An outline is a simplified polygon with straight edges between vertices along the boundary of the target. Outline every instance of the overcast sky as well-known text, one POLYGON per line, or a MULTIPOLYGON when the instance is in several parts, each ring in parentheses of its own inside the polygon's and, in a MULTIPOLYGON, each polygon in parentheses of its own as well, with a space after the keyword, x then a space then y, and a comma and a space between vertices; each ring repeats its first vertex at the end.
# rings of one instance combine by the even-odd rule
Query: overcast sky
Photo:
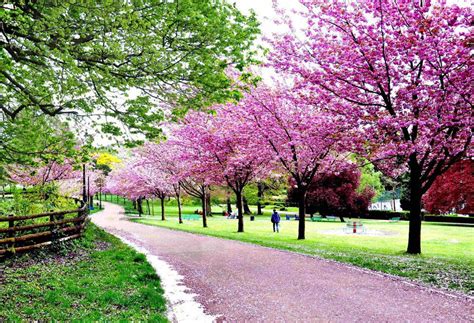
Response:
MULTIPOLYGON (((272 34, 278 27, 272 22, 276 15, 273 9, 273 0, 226 0, 231 3, 235 3, 236 5, 242 12, 247 13, 251 8, 255 11, 261 24, 261 31, 263 36, 268 36, 272 34)), ((302 7, 298 0, 279 0, 278 2, 280 7, 291 10, 292 9, 301 9, 302 7)), ((457 4, 463 7, 468 6, 472 6, 473 1, 469 0, 447 0, 446 2, 449 4, 457 4)))

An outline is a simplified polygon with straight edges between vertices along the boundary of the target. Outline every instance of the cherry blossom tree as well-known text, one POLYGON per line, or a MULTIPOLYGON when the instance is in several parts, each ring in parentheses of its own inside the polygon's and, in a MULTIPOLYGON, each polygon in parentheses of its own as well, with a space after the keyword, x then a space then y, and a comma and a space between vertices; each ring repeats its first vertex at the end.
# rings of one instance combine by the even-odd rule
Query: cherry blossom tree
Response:
POLYGON ((155 196, 160 198, 161 204, 162 220, 165 220, 164 214, 165 210, 164 205, 164 197, 174 195, 178 205, 178 219, 179 223, 183 223, 182 219, 181 196, 181 182, 182 164, 176 160, 177 151, 175 146, 169 144, 169 142, 164 142, 159 144, 151 143, 146 143, 141 149, 137 150, 137 153, 140 157, 140 164, 145 167, 151 170, 150 176, 154 177, 155 183, 152 184, 157 190, 155 196))
MULTIPOLYGON (((268 155, 259 153, 252 137, 243 131, 242 124, 238 119, 233 119, 234 115, 229 114, 227 109, 217 105, 215 115, 203 112, 190 112, 177 130, 173 134, 175 142, 182 147, 182 153, 178 158, 185 163, 187 172, 191 178, 205 186, 212 184, 226 184, 231 188, 236 196, 236 201, 238 212, 238 232, 244 232, 242 197, 242 192, 246 185, 257 178, 265 176, 268 169, 268 155)), ((205 206, 205 193, 203 202, 205 206)))
POLYGON ((38 185, 42 186, 48 183, 59 180, 75 178, 79 176, 79 172, 74 168, 74 164, 72 160, 67 160, 62 163, 52 161, 42 166, 20 165, 12 165, 7 167, 7 172, 11 181, 27 186, 33 186, 38 185))
POLYGON ((106 188, 110 193, 124 196, 134 201, 138 202, 139 213, 142 213, 141 206, 141 202, 144 198, 157 197, 161 199, 162 215, 162 219, 165 220, 164 209, 164 197, 170 195, 172 191, 167 177, 162 170, 152 163, 148 158, 144 158, 142 149, 134 151, 134 157, 128 160, 119 168, 114 169, 110 174, 107 183, 106 188))
POLYGON ((307 190, 309 185, 322 166, 332 164, 332 167, 336 167, 338 163, 337 152, 343 148, 343 135, 346 129, 343 120, 339 117, 324 113, 321 107, 317 105, 307 105, 304 101, 293 95, 293 88, 281 85, 271 88, 262 85, 258 87, 250 89, 237 104, 229 104, 222 108, 231 120, 238 120, 242 125, 240 131, 245 134, 252 143, 249 155, 267 156, 280 170, 287 173, 293 180, 293 192, 299 208, 299 220, 298 239, 305 239, 305 202, 307 190))
POLYGON ((300 16, 306 23, 305 30, 300 33, 293 28, 290 20, 282 13, 281 21, 288 24, 291 31, 282 36, 274 38, 268 64, 279 73, 290 73, 296 80, 296 88, 309 104, 325 104, 330 111, 354 122, 354 128, 360 130, 361 138, 366 141, 367 157, 387 173, 409 171, 410 177, 411 205, 407 253, 421 253, 421 197, 430 187, 439 175, 443 174, 450 166, 467 154, 472 155, 471 141, 473 124, 472 109, 473 78, 472 55, 472 7, 463 8, 440 1, 416 0, 384 1, 378 0, 346 1, 300 0, 306 10, 300 16))

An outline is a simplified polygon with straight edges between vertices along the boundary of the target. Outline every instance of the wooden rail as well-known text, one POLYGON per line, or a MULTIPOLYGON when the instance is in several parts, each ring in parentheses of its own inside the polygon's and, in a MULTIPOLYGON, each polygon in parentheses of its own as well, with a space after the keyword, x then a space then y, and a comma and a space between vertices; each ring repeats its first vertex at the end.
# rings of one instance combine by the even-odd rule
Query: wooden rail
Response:
POLYGON ((64 211, 51 212, 24 216, 14 216, 12 215, 0 217, 0 224, 4 222, 8 222, 8 228, 0 228, 0 257, 44 247, 55 243, 78 238, 82 236, 88 219, 88 209, 87 204, 82 203, 81 207, 76 209, 64 211), (26 220, 47 218, 46 221, 38 223, 24 223, 26 220), (65 218, 68 215, 74 215, 73 217, 65 218))

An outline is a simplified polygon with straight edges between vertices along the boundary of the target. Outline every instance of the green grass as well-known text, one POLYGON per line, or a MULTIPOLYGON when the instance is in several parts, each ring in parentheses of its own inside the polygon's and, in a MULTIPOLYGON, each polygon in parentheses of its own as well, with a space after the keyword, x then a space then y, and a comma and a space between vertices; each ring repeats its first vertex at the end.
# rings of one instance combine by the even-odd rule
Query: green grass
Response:
POLYGON ((89 223, 84 239, 74 242, 73 251, 70 243, 62 255, 42 251, 34 256, 25 255, 13 261, 9 260, 3 266, 3 278, 0 271, 0 320, 13 321, 36 320, 49 321, 53 320, 66 321, 75 320, 94 321, 98 320, 115 321, 154 321, 163 322, 167 321, 165 315, 166 306, 162 288, 153 268, 147 262, 145 256, 136 252, 116 238, 89 223))
MULTIPOLYGON (((123 206, 126 212, 132 214, 137 214, 137 211, 130 200, 126 199, 125 200, 121 197, 117 198, 117 195, 108 195, 103 201, 111 202, 123 206)), ((298 213, 298 207, 288 207, 283 210, 281 210, 277 207, 273 205, 268 205, 263 207, 263 216, 256 216, 261 217, 270 216, 275 207, 281 214, 288 213, 298 213)), ((173 199, 170 206, 170 202, 165 202, 165 215, 177 216, 178 212, 178 208, 175 204, 173 199)), ((201 210, 201 205, 182 205, 182 214, 193 214, 197 210, 201 210)), ((152 213, 156 216, 161 217, 161 208, 159 200, 150 201, 150 207, 154 210, 149 212, 152 213)), ((226 210, 226 205, 220 205, 212 204, 211 208, 214 215, 221 215, 224 210, 226 210)), ((144 201, 143 204, 144 216, 149 216, 146 204, 144 201)), ((255 214, 258 208, 254 205, 250 205, 250 210, 255 214)), ((232 204, 233 211, 237 212, 236 206, 232 204)))
MULTIPOLYGON (((246 215, 245 220, 245 233, 237 233, 237 220, 228 220, 218 215, 208 218, 208 228, 202 228, 202 221, 186 221, 182 225, 178 224, 176 207, 166 207, 167 220, 161 222, 159 212, 155 212, 155 218, 148 216, 142 219, 133 219, 140 223, 229 239, 238 240, 261 245, 335 260, 374 270, 405 277, 431 285, 473 294, 474 284, 474 226, 459 226, 437 223, 422 223, 422 255, 409 255, 405 253, 408 234, 408 222, 390 223, 386 221, 370 220, 363 220, 364 225, 370 230, 382 231, 390 234, 383 236, 351 235, 342 235, 330 234, 330 231, 341 232, 345 224, 338 222, 306 222, 306 240, 297 240, 297 221, 285 221, 283 215, 281 232, 274 235, 268 215, 271 209, 267 209, 267 215, 258 217, 252 223, 246 215)), ((196 206, 184 207, 186 211, 196 210, 196 206)), ((288 212, 294 212, 291 208, 288 212)))

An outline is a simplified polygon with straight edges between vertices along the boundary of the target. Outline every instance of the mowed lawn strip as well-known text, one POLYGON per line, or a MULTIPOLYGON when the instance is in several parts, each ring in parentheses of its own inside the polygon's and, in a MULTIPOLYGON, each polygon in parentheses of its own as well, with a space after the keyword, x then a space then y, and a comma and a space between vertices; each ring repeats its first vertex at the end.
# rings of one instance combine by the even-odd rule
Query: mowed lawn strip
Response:
POLYGON ((166 305, 159 279, 154 270, 143 255, 136 252, 116 238, 90 223, 82 240, 77 242, 75 248, 61 256, 54 256, 50 253, 43 253, 44 257, 37 255, 32 260, 25 255, 13 264, 8 260, 4 266, 4 271, 0 287, 0 321, 39 320, 57 320, 62 321, 79 320, 92 321, 101 320, 112 321, 121 320, 166 322, 166 305))
POLYGON ((422 232, 422 255, 413 255, 405 254, 408 232, 408 222, 391 223, 387 221, 369 220, 361 220, 368 230, 386 234, 381 236, 343 234, 344 222, 306 222, 306 240, 297 240, 297 221, 286 221, 282 215, 281 233, 273 233, 269 217, 257 217, 256 221, 249 221, 249 217, 245 216, 245 233, 237 233, 237 220, 229 220, 217 215, 208 218, 208 228, 203 228, 201 220, 187 221, 179 225, 175 212, 175 207, 167 207, 167 221, 161 221, 159 211, 154 217, 134 218, 133 221, 145 224, 247 242, 269 247, 287 250, 339 261, 362 267, 408 278, 435 286, 459 291, 473 295, 474 285, 474 227, 435 223, 423 223, 422 232))

